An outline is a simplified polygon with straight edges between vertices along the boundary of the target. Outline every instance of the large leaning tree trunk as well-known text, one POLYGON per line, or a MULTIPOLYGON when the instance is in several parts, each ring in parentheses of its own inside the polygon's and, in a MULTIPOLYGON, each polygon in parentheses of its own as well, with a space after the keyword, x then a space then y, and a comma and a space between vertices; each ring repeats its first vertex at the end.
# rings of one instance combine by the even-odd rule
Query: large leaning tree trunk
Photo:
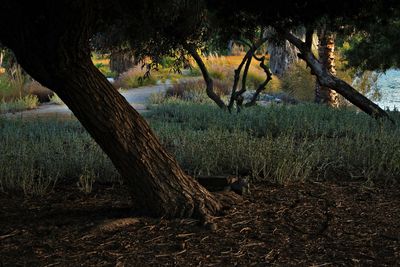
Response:
MULTIPOLYGON (((334 51, 335 49, 335 35, 333 32, 329 31, 324 28, 319 29, 318 37, 319 41, 318 48, 318 52, 319 60, 324 66, 332 75, 336 76, 335 57, 334 51)), ((339 98, 337 92, 328 87, 321 85, 317 79, 315 90, 315 103, 322 103, 335 108, 339 107, 339 98)))
POLYGON ((395 123, 384 110, 360 93, 350 85, 344 81, 330 73, 328 69, 316 58, 311 49, 313 31, 307 31, 305 43, 304 42, 291 33, 285 31, 281 31, 280 34, 286 39, 298 48, 300 52, 298 56, 305 61, 310 68, 312 73, 317 77, 319 83, 323 86, 333 89, 340 94, 350 102, 366 113, 375 118, 386 118, 395 123))
POLYGON ((162 146, 147 123, 113 87, 92 63, 88 43, 91 32, 91 24, 95 18, 93 6, 96 2, 86 1, 48 1, 43 8, 34 6, 25 13, 25 2, 16 0, 5 6, 5 14, 13 14, 12 23, 7 23, 7 16, 4 20, 0 18, 1 27, 0 34, 1 42, 14 51, 20 63, 30 75, 42 84, 54 90, 60 97, 112 161, 122 176, 125 183, 134 198, 135 206, 143 209, 153 216, 207 218, 218 213, 221 208, 220 202, 210 193, 191 177, 185 174, 177 162, 162 146))

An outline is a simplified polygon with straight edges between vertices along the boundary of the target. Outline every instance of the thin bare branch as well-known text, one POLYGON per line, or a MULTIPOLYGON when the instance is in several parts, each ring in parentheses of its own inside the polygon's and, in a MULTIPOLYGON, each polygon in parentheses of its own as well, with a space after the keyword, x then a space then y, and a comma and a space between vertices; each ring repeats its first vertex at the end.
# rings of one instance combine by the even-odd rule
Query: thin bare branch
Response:
POLYGON ((206 85, 206 92, 209 97, 222 109, 226 109, 227 107, 225 103, 223 101, 214 91, 213 85, 213 81, 204 62, 201 57, 196 50, 196 48, 190 45, 186 45, 185 48, 194 59, 198 65, 202 73, 204 81, 205 81, 206 85))
POLYGON ((245 107, 249 107, 255 105, 258 97, 260 93, 264 90, 267 85, 272 78, 272 73, 269 68, 269 67, 265 65, 265 56, 264 56, 260 58, 254 55, 253 57, 258 61, 260 61, 260 66, 264 71, 265 72, 267 77, 265 81, 259 85, 254 94, 249 102, 245 104, 245 107))
MULTIPOLYGON (((242 84, 242 88, 243 89, 238 92, 236 92, 238 84, 239 84, 240 74, 244 64, 250 59, 252 58, 255 52, 260 46, 268 40, 268 39, 269 38, 265 37, 259 40, 254 44, 251 47, 247 52, 237 69, 235 70, 234 77, 234 81, 231 94, 230 100, 228 105, 228 109, 230 112, 232 108, 237 97, 238 97, 245 92, 246 88, 246 86, 243 87, 243 82, 242 84)), ((244 81, 246 82, 246 77, 244 81)))

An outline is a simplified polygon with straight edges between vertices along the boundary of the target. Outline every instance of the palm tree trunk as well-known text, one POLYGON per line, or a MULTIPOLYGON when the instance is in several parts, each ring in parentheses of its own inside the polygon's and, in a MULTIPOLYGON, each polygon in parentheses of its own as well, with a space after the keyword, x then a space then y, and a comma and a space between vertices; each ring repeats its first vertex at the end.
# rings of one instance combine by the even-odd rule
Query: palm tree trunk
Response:
MULTIPOLYGON (((335 59, 334 48, 335 50, 335 34, 324 29, 322 29, 318 37, 319 41, 318 50, 319 60, 323 65, 332 75, 336 76, 335 59)), ((321 85, 317 79, 315 90, 315 103, 323 103, 335 108, 339 107, 339 102, 338 95, 335 91, 328 87, 321 85)))

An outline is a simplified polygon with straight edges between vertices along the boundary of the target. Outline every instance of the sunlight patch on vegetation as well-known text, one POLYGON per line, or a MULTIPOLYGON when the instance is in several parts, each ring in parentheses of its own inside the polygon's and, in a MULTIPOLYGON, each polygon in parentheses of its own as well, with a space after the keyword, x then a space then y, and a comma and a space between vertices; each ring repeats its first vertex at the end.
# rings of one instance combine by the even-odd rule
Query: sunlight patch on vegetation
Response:
POLYGON ((58 105, 64 105, 64 103, 59 96, 55 93, 50 97, 50 102, 58 105))

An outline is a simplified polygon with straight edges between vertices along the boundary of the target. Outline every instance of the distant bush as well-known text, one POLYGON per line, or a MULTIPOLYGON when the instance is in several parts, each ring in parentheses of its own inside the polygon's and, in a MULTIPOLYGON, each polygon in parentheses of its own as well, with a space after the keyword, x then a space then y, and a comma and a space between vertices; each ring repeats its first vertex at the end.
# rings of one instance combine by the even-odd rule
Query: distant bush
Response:
MULTIPOLYGON (((203 59, 210 74, 213 79, 220 80, 232 87, 234 78, 234 72, 240 63, 242 59, 243 55, 241 56, 226 57, 222 56, 212 56, 204 57, 203 59)), ((247 84, 248 89, 253 90, 257 89, 260 84, 266 79, 266 75, 262 69, 257 65, 259 64, 253 60, 248 72, 246 86, 247 84)), ((278 91, 280 86, 278 80, 276 79, 267 86, 267 91, 274 92, 278 91)), ((193 72, 201 76, 201 73, 196 65, 193 72)), ((243 75, 243 68, 242 73, 243 75)))
POLYGON ((315 87, 316 81, 314 76, 310 74, 310 70, 306 68, 306 64, 303 62, 296 62, 286 71, 281 79, 281 89, 288 94, 299 100, 303 101, 307 101, 311 102, 314 101, 315 95, 315 87))
POLYGON ((8 77, 6 74, 0 74, 0 99, 2 99, 4 100, 16 97, 16 93, 19 94, 19 92, 15 92, 13 87, 12 86, 8 77))
MULTIPOLYGON (((172 88, 167 89, 166 93, 166 97, 173 96, 180 98, 185 99, 185 95, 190 94, 202 94, 206 93, 206 85, 203 79, 195 79, 191 80, 188 80, 173 84, 172 88)), ((230 94, 231 89, 227 84, 220 80, 216 79, 213 82, 213 87, 214 91, 218 96, 222 96, 230 94)))
POLYGON ((25 95, 24 87, 26 82, 26 77, 27 76, 23 75, 21 67, 17 66, 14 72, 14 76, 12 77, 11 77, 7 74, 0 74, 0 100, 7 101, 11 101, 15 99, 19 98, 25 95))
POLYGON ((42 86, 39 82, 35 81, 31 81, 26 84, 24 90, 27 94, 36 96, 41 103, 50 101, 50 99, 54 94, 54 92, 46 87, 42 86))
MULTIPOLYGON (((165 93, 158 93, 151 96, 149 100, 150 104, 158 104, 166 102, 169 99, 178 99, 195 103, 211 103, 212 101, 208 96, 206 92, 206 85, 203 79, 190 79, 174 83, 171 87, 167 89, 165 93)), ((214 92, 219 96, 223 98, 228 95, 229 95, 231 91, 231 87, 227 84, 220 80, 216 79, 213 82, 214 88, 214 92)))
POLYGON ((136 67, 132 68, 126 72, 121 74, 118 78, 114 83, 114 87, 118 88, 116 89, 122 88, 127 89, 132 88, 136 88, 141 86, 154 85, 158 82, 157 81, 152 75, 145 77, 146 70, 144 69, 140 66, 134 66, 136 67))
POLYGON ((110 70, 110 64, 109 55, 104 55, 100 54, 92 53, 92 59, 93 63, 100 71, 104 76, 111 78, 116 78, 117 75, 118 74, 110 70))
POLYGON ((0 104, 0 113, 16 112, 25 110, 37 108, 39 104, 39 101, 37 97, 32 95, 27 95, 11 101, 7 102, 3 100, 0 104))
POLYGON ((159 63, 160 63, 161 67, 164 68, 173 68, 175 64, 175 58, 168 56, 166 56, 162 58, 159 63))

